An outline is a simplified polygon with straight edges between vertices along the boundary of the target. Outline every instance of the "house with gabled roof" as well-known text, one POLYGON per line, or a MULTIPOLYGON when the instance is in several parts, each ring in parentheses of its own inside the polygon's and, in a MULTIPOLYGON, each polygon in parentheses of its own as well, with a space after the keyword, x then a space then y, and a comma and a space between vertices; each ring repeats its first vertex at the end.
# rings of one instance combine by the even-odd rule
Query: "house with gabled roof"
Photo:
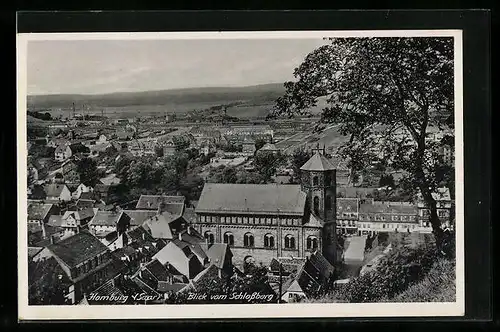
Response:
POLYGON ((59 214, 60 210, 57 205, 39 202, 28 202, 28 224, 35 224, 40 226, 48 222, 50 215, 59 214))
POLYGON ((332 284, 334 279, 334 268, 321 253, 315 252, 303 263, 297 273, 291 275, 291 277, 286 280, 282 288, 283 294, 281 295, 281 299, 286 302, 299 302, 306 298, 311 298, 319 294, 328 290, 332 284))
POLYGON ((105 234, 113 232, 122 233, 129 227, 129 216, 122 211, 97 211, 90 222, 88 226, 91 233, 95 235, 100 234, 105 234))
POLYGON ((66 202, 71 201, 72 198, 71 193, 67 186, 64 184, 57 184, 53 183, 55 184, 46 184, 43 188, 44 191, 46 196, 46 200, 54 202, 66 202))
POLYGON ((172 266, 184 276, 188 279, 192 279, 205 268, 200 260, 190 247, 191 246, 187 243, 178 239, 175 239, 171 241, 157 253, 153 257, 153 259, 157 259, 162 265, 166 265, 167 263, 172 266))
POLYGON ((162 203, 162 209, 174 214, 178 214, 182 215, 184 207, 185 201, 185 196, 177 196, 155 195, 141 195, 136 205, 136 210, 158 210, 158 209, 162 203))
POLYGON ((155 215, 145 220, 142 227, 147 230, 151 234, 153 238, 158 239, 174 239, 178 233, 186 228, 187 223, 181 215, 176 214, 172 214, 166 211, 155 215))
POLYGON ((65 229, 68 232, 75 234, 84 228, 87 228, 88 224, 92 219, 94 217, 95 213, 94 209, 90 208, 74 211, 67 211, 63 214, 61 223, 61 227, 65 229))
POLYGON ((167 264, 166 266, 160 263, 157 259, 154 259, 149 262, 141 265, 138 269, 132 276, 132 280, 140 279, 145 284, 155 291, 161 294, 172 292, 177 292, 186 287, 187 285, 184 281, 184 279, 180 273, 167 264))
POLYGON ((69 145, 70 144, 61 144, 57 146, 54 152, 54 157, 56 161, 61 162, 62 162, 68 159, 72 156, 72 151, 69 145))
POLYGON ((107 281, 114 278, 124 270, 125 266, 122 262, 113 258, 108 248, 95 237, 87 231, 80 232, 61 241, 50 245, 46 247, 71 283, 67 296, 71 303, 78 303, 83 297, 83 295, 103 284, 107 281))
POLYGON ((223 275, 227 276, 231 276, 233 273, 234 267, 232 263, 232 259, 233 255, 229 245, 224 243, 218 243, 210 244, 205 242, 201 244, 201 247, 207 255, 209 264, 215 266, 218 270, 218 275, 221 279, 223 275))
POLYGON ((154 210, 123 210, 123 213, 127 215, 129 218, 129 225, 130 229, 131 229, 142 226, 142 225, 147 219, 152 217, 156 215, 158 211, 154 210))

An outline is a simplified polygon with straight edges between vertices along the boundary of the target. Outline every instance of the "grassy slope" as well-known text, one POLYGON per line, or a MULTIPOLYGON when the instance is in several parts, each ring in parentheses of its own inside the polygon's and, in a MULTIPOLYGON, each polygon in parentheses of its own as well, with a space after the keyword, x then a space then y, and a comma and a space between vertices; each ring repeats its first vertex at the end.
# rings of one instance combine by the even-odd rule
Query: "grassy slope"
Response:
POLYGON ((427 274, 425 278, 416 284, 411 286, 407 289, 393 298, 388 300, 390 302, 454 302, 456 298, 456 289, 455 264, 449 260, 441 259, 434 263, 433 267, 427 274))

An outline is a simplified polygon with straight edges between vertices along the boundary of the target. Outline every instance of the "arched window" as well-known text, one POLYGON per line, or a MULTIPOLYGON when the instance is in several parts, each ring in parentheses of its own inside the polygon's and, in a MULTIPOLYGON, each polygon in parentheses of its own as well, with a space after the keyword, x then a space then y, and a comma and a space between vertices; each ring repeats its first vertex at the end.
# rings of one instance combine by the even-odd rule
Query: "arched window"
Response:
POLYGON ((318 176, 314 176, 313 179, 313 186, 317 186, 319 182, 318 176))
POLYGON ((288 249, 294 249, 295 247, 295 238, 291 235, 286 235, 285 238, 285 248, 288 249))
POLYGON ((309 236, 307 239, 306 247, 310 250, 314 250, 318 248, 318 239, 314 236, 309 236))
POLYGON ((206 231, 204 234, 204 238, 209 242, 207 243, 213 244, 214 242, 214 235, 211 231, 206 231))
POLYGON ((224 235, 224 243, 225 243, 231 246, 234 245, 234 237, 232 233, 230 232, 226 232, 224 235))
POLYGON ((271 248, 275 247, 274 246, 274 236, 271 234, 266 234, 264 237, 264 247, 271 248))
POLYGON ((249 233, 246 233, 244 236, 244 246, 247 247, 253 247, 254 245, 254 238, 253 234, 249 233))
POLYGON ((319 197, 315 196, 313 200, 313 206, 314 212, 315 214, 319 214, 319 197))

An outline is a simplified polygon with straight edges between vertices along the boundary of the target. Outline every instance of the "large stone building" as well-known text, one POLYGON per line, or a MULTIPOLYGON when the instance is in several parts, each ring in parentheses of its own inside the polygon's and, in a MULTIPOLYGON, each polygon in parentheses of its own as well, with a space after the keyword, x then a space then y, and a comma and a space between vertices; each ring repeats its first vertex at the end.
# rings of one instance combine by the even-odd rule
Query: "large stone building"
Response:
POLYGON ((256 263, 269 264, 274 257, 306 257, 317 250, 322 253, 330 263, 335 264, 337 255, 336 226, 336 169, 319 150, 301 168, 302 177, 300 185, 284 184, 205 184, 204 188, 196 208, 196 221, 193 226, 211 243, 226 243, 230 245, 233 256, 234 263, 239 265, 248 260, 252 260, 256 263))

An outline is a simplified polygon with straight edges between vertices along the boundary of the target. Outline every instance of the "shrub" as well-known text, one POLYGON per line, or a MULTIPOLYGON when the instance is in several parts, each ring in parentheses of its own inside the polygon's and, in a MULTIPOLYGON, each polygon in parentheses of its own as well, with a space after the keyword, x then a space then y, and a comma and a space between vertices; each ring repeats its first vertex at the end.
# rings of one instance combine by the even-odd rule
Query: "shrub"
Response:
POLYGON ((442 258, 433 264, 432 268, 422 281, 413 285, 393 298, 385 301, 398 302, 454 302, 456 298, 456 283, 455 262, 442 258))
POLYGON ((425 246, 414 248, 401 247, 389 253, 386 257, 382 258, 376 269, 353 279, 345 285, 337 288, 332 292, 328 296, 338 302, 349 302, 353 303, 368 302, 378 302, 383 299, 391 298, 400 293, 423 278, 429 271, 437 258, 437 252, 434 246, 429 247, 425 246))

